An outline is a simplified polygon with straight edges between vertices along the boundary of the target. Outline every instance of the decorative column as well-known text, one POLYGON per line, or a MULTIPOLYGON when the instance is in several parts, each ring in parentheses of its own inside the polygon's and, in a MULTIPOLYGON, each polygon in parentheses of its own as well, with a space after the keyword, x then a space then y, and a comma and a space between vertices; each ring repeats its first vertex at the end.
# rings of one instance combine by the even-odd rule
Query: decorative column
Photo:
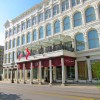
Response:
POLYGON ((25 85, 25 64, 23 64, 23 82, 25 85))
POLYGON ((53 18, 53 0, 50 0, 50 3, 51 7, 50 5, 51 13, 51 18, 53 18))
POLYGON ((52 21, 51 26, 51 31, 52 35, 51 33, 52 37, 54 34, 54 26, 53 28, 54 24, 52 21))
POLYGON ((28 70, 26 68, 25 70, 25 81, 27 81, 28 74, 28 70))
POLYGON ((73 36, 72 43, 72 49, 73 47, 75 51, 76 49, 75 43, 76 45, 75 41, 76 42, 73 36))
POLYGON ((53 79, 56 83, 56 67, 54 65, 53 70, 53 79))
POLYGON ((20 70, 20 80, 22 80, 22 70, 20 70))
POLYGON ((30 72, 30 84, 33 84, 33 63, 31 61, 30 72))
POLYGON ((100 20, 99 15, 99 7, 96 3, 95 10, 95 12, 96 20, 100 20))
POLYGON ((13 72, 15 72, 15 81, 17 78, 17 70, 13 72))
POLYGON ((9 80, 9 68, 7 68, 7 80, 9 80))
POLYGON ((3 80, 5 80, 5 68, 3 68, 3 80))
POLYGON ((73 8, 72 7, 72 3, 71 0, 69 0, 69 9, 73 8))
POLYGON ((46 32, 46 26, 44 26, 44 37, 45 39, 47 35, 46 32))
POLYGON ((12 68, 10 72, 11 73, 10 76, 11 81, 12 80, 12 76, 13 72, 12 74, 12 68))
POLYGON ((70 20, 71 24, 70 22, 70 28, 73 29, 74 28, 74 24, 73 17, 74 16, 70 15, 70 20))
POLYGON ((85 39, 84 37, 85 45, 85 50, 87 50, 89 48, 88 41, 86 33, 85 34, 85 39))
POLYGON ((60 24, 60 31, 62 34, 63 30, 63 20, 61 18, 60 21, 61 19, 60 24))
POLYGON ((19 71, 18 68, 18 64, 17 67, 17 83, 19 83, 18 76, 19 71))
POLYGON ((41 61, 39 61, 39 85, 43 84, 42 83, 42 70, 41 61))
POLYGON ((59 7, 59 12, 62 13, 62 4, 61 0, 60 0, 59 7))
POLYGON ((80 0, 80 1, 82 5, 84 1, 82 0, 80 0))
POLYGON ((91 82, 92 80, 92 74, 90 61, 89 57, 87 55, 87 61, 88 73, 88 81, 91 82))
POLYGON ((84 10, 82 12, 82 24, 85 25, 86 23, 86 19, 84 18, 86 18, 84 10))
POLYGON ((38 17, 39 15, 37 11, 36 16, 36 22, 38 25, 39 22, 38 17))
POLYGON ((24 30, 28 29, 27 28, 27 18, 25 21, 25 29, 24 30))
POLYGON ((49 63, 50 71, 49 69, 50 72, 50 85, 52 85, 52 60, 50 58, 49 63))
POLYGON ((61 57, 61 61, 62 69, 62 86, 66 85, 65 84, 65 70, 64 63, 64 59, 65 58, 61 57))
POLYGON ((45 21, 45 5, 43 3, 43 21, 45 21))
POLYGON ((75 60, 75 81, 78 82, 78 71, 77 60, 75 60))

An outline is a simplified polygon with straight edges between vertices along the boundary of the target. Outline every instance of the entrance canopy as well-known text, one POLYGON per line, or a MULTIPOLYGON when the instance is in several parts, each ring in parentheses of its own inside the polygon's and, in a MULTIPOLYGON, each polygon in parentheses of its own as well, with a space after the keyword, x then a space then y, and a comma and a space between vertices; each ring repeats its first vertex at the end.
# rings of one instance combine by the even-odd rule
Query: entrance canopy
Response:
POLYGON ((46 47, 59 44, 62 43, 68 42, 73 40, 71 37, 66 35, 66 36, 61 34, 57 34, 57 35, 52 36, 45 39, 40 40, 36 41, 33 42, 27 45, 24 46, 26 47, 22 46, 24 47, 20 47, 17 49, 28 48, 34 50, 40 49, 42 47, 46 47))

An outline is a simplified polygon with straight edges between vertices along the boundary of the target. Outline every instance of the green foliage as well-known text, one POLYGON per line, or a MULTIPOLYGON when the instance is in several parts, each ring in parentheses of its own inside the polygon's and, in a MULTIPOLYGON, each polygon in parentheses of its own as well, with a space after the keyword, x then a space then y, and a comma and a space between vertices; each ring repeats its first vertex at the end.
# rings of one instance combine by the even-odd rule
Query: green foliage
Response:
POLYGON ((0 51, 1 52, 2 52, 1 48, 0 51))
POLYGON ((96 62, 92 64, 92 71, 93 71, 97 78, 98 79, 100 79, 100 62, 96 62))

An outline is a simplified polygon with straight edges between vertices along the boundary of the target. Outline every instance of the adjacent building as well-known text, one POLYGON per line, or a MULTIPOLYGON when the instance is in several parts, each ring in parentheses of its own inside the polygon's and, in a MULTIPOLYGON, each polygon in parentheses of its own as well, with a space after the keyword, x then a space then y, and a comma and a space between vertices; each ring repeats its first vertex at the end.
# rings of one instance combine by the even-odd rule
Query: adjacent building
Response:
POLYGON ((1 79, 3 67, 3 63, 4 51, 4 46, 0 46, 0 79, 1 79))
POLYGON ((96 76, 94 72, 92 71, 93 63, 96 62, 100 62, 100 0, 45 0, 40 3, 40 4, 36 5, 14 19, 10 21, 8 20, 5 24, 5 42, 4 55, 3 72, 4 80, 10 80, 12 75, 17 82, 22 82, 24 83, 30 81, 30 83, 34 83, 37 82, 40 84, 46 81, 50 83, 51 84, 54 82, 61 82, 63 86, 66 82, 95 82, 96 80, 96 76), (28 52, 30 52, 29 56, 28 57, 28 52), (15 73, 12 73, 12 69, 13 71, 15 73))

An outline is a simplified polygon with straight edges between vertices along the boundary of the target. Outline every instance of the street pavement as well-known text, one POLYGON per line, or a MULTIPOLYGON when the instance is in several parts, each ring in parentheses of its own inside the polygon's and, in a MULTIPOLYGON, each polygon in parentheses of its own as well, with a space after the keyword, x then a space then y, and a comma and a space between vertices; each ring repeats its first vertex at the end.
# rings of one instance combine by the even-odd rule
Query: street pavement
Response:
POLYGON ((100 91, 96 86, 92 85, 69 85, 65 86, 55 85, 51 86, 47 85, 43 85, 33 84, 34 85, 28 84, 19 84, 13 83, 15 84, 8 83, 4 83, 0 82, 0 100, 100 100, 100 91))

